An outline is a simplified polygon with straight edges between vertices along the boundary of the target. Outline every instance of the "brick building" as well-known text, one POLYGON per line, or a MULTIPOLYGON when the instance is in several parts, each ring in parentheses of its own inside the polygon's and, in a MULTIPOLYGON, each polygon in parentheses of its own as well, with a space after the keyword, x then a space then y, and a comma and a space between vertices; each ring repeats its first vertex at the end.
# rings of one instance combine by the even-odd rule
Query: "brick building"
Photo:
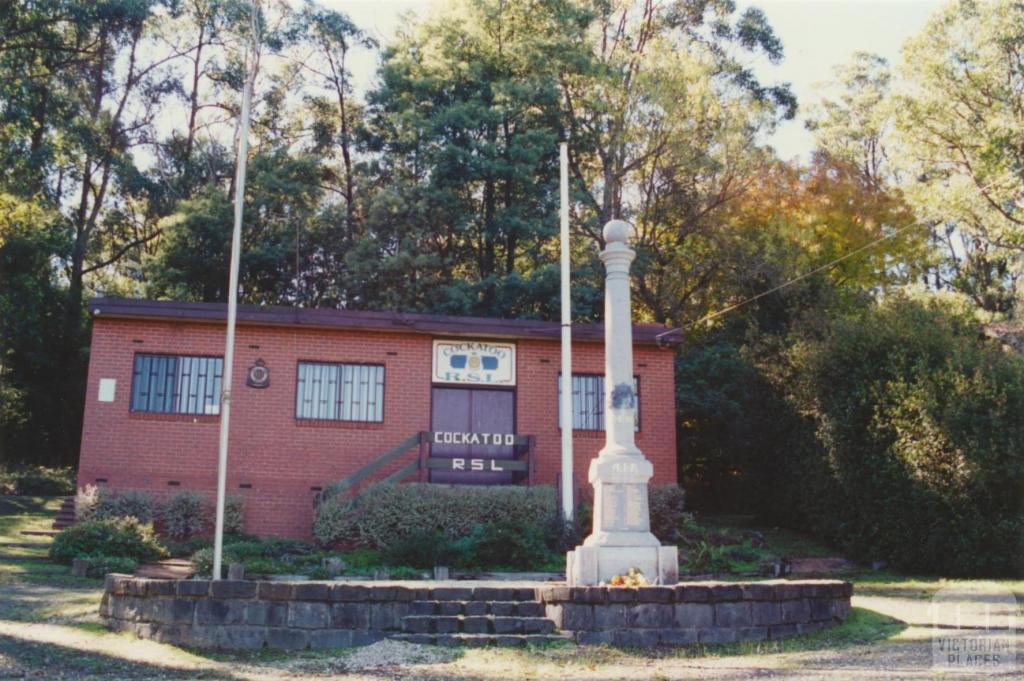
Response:
MULTIPOLYGON (((366 479, 379 479, 410 465, 415 469, 404 479, 457 484, 555 484, 560 470, 559 398, 560 352, 558 323, 393 313, 240 306, 236 343, 227 491, 244 496, 246 532, 302 538, 310 537, 315 494, 327 484, 351 476, 401 443, 412 442, 406 451, 366 479)), ((213 495, 216 483, 220 396, 226 310, 225 305, 98 298, 90 302, 93 330, 78 485, 149 491, 157 495, 187 489, 213 495)), ((673 345, 679 340, 659 325, 643 324, 634 326, 634 370, 639 403, 636 436, 638 446, 654 464, 654 485, 676 482, 673 345)), ((574 468, 578 483, 585 484, 588 466, 603 444, 603 331, 600 325, 573 326, 574 468)))

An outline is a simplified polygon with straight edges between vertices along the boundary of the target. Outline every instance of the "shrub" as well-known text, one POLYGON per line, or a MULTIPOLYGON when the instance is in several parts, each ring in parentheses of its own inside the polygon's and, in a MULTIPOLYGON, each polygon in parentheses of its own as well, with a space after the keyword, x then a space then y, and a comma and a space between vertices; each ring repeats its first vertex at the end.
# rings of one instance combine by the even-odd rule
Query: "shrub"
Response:
POLYGON ((499 518, 517 527, 544 528, 556 511, 555 488, 548 486, 518 487, 478 487, 408 484, 377 484, 369 487, 353 499, 330 498, 319 505, 314 522, 314 533, 319 543, 326 545, 344 542, 381 549, 391 543, 422 532, 438 532, 453 540, 470 535, 475 528, 499 518))
POLYGON ((899 569, 951 575, 1020 575, 1022 569, 1013 562, 1024 555, 1024 520, 1020 492, 1024 487, 1024 361, 982 341, 974 323, 939 307, 896 297, 864 313, 834 321, 821 337, 807 339, 791 348, 791 400, 813 425, 817 446, 793 448, 787 457, 777 462, 788 484, 775 486, 776 503, 794 505, 799 512, 794 521, 861 560, 884 560, 899 569))
POLYGON ((425 530, 410 534, 390 543, 384 551, 384 560, 388 565, 397 566, 408 566, 421 569, 428 569, 438 565, 454 565, 460 563, 464 550, 442 532, 438 530, 425 530))
POLYGON ((95 485, 89 484, 77 492, 76 496, 75 507, 76 518, 80 521, 87 520, 92 518, 99 498, 99 489, 95 485))
POLYGON ((652 486, 649 491, 649 502, 651 531, 664 545, 678 545, 684 536, 685 530, 688 525, 688 516, 685 512, 685 491, 677 485, 668 485, 664 486, 652 486))
POLYGON ((116 491, 101 488, 89 487, 80 494, 77 500, 82 504, 76 507, 76 514, 78 518, 83 520, 115 518, 134 518, 143 524, 152 522, 157 515, 158 507, 152 496, 148 492, 134 490, 116 491))
POLYGON ((224 520, 224 533, 239 535, 244 532, 244 517, 245 499, 240 495, 234 494, 229 496, 225 499, 224 520))
MULTIPOLYGON (((225 542, 222 554, 222 572, 226 574, 228 566, 233 563, 241 563, 245 565, 248 572, 262 572, 271 573, 290 572, 303 565, 303 558, 308 557, 318 564, 319 555, 311 544, 302 541, 281 539, 268 539, 266 540, 249 540, 230 543, 225 542)), ((213 560, 213 550, 211 546, 195 552, 191 558, 192 565, 198 574, 208 575, 212 574, 213 560)))
POLYGON ((89 566, 86 574, 91 577, 103 577, 109 573, 119 573, 132 574, 138 568, 139 562, 133 558, 118 556, 108 556, 100 554, 84 556, 89 560, 89 566))
POLYGON ((507 521, 499 521, 485 524, 474 529, 459 556, 465 567, 493 568, 537 569, 548 561, 549 555, 541 530, 537 527, 528 525, 520 526, 507 521))
POLYGON ((0 475, 0 483, 3 493, 27 496, 64 496, 74 494, 76 489, 74 468, 51 468, 35 465, 29 465, 6 472, 0 475))
POLYGON ((155 560, 166 556, 166 551, 154 534, 150 526, 142 524, 134 518, 107 518, 79 522, 58 533, 54 538, 49 550, 49 557, 56 562, 70 564, 74 558, 96 555, 123 558, 129 558, 142 562, 155 560))
POLYGON ((181 491, 169 498, 162 506, 159 511, 159 519, 164 533, 170 537, 180 541, 191 537, 202 532, 209 517, 209 512, 202 496, 192 491, 181 491))

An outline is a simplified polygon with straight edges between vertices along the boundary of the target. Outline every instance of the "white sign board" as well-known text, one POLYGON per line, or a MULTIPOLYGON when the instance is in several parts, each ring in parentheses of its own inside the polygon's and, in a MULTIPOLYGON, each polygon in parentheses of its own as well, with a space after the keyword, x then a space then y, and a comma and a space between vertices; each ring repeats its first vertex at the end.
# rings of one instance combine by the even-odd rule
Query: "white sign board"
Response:
POLYGON ((101 402, 115 402, 116 386, 116 379, 108 378, 101 378, 99 383, 98 400, 101 402))
POLYGON ((433 346, 433 363, 432 380, 436 383, 447 383, 514 386, 516 381, 516 347, 514 343, 503 343, 461 340, 435 340, 433 346))

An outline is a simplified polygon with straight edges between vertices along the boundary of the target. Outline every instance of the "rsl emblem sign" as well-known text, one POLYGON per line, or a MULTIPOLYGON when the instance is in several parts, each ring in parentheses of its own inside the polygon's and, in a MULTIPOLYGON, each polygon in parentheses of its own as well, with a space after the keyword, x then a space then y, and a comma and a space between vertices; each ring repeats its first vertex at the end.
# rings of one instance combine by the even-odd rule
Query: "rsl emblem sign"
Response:
POLYGON ((479 341, 455 340, 435 340, 433 346, 433 382, 439 383, 475 384, 480 385, 514 386, 516 381, 515 364, 516 344, 479 341))

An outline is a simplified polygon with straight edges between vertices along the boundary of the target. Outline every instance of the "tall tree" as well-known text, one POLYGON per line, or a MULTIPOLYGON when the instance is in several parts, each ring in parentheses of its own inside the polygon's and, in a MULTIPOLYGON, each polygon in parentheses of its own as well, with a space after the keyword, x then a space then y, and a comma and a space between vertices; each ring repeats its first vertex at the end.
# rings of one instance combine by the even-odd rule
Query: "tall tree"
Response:
POLYGON ((900 165, 906 170, 905 193, 922 217, 932 220, 940 237, 949 242, 949 266, 942 281, 970 294, 981 308, 997 313, 1011 313, 1017 295, 1024 247, 1024 27, 1024 5, 1010 0, 987 2, 952 2, 934 16, 919 35, 906 43, 901 74, 907 86, 894 99, 900 165))
POLYGON ((836 67, 834 80, 831 85, 835 95, 824 97, 812 108, 806 125, 814 134, 818 151, 859 170, 865 181, 879 188, 894 182, 895 169, 889 161, 888 136, 892 126, 893 113, 890 106, 891 73, 887 61, 880 56, 858 51, 849 62, 836 67))
MULTIPOLYGON (((554 278, 547 271, 555 261, 548 245, 556 227, 557 142, 562 130, 561 105, 556 73, 577 66, 587 16, 572 3, 556 0, 509 2, 502 0, 469 0, 450 5, 441 15, 406 31, 385 53, 380 87, 369 95, 368 138, 382 188, 370 208, 366 233, 357 258, 375 252, 374 261, 400 261, 416 267, 399 276, 414 297, 406 302, 446 312, 492 315, 545 315, 553 313, 554 278)), ((370 285, 355 284, 354 305, 388 304, 370 285)))
POLYGON ((590 59, 584 68, 562 74, 560 82, 574 148, 573 164, 574 184, 584 207, 578 223, 581 233, 599 242, 601 225, 615 216, 630 219, 636 225, 636 292, 643 311, 658 321, 679 323, 707 309, 705 293, 719 266, 706 251, 724 208, 743 194, 751 180, 772 157, 756 140, 780 119, 794 115, 795 101, 787 86, 763 86, 743 63, 743 55, 760 52, 774 62, 782 58, 782 47, 761 11, 751 8, 740 14, 731 0, 662 3, 651 0, 620 0, 613 2, 592 2, 593 19, 586 28, 590 59))

